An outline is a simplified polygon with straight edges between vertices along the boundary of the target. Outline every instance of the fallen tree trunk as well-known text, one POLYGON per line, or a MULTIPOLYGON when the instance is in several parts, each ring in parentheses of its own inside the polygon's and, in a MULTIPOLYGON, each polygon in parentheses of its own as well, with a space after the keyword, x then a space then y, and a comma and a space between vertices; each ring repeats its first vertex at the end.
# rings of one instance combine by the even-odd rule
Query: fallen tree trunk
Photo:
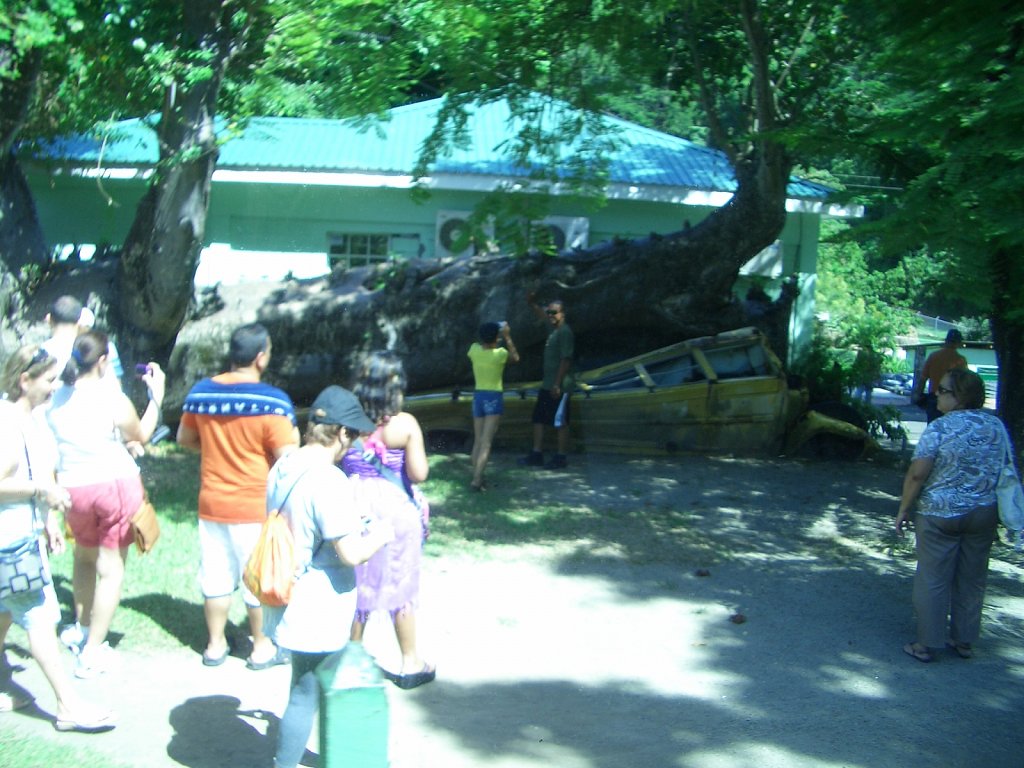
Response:
POLYGON ((678 340, 752 324, 761 328, 784 359, 791 293, 752 318, 730 292, 741 264, 776 238, 783 219, 765 218, 761 229, 722 222, 717 216, 744 216, 740 202, 733 209, 720 211, 700 226, 668 236, 616 242, 555 258, 480 256, 445 262, 409 261, 398 266, 351 269, 320 280, 294 281, 276 286, 222 288, 213 310, 187 324, 180 334, 169 366, 175 385, 168 404, 180 403, 180 391, 200 377, 220 370, 227 337, 235 326, 258 319, 270 328, 275 348, 270 376, 289 391, 297 402, 307 402, 328 383, 348 384, 358 360, 371 349, 394 348, 404 357, 412 391, 472 382, 467 352, 481 321, 508 320, 524 360, 507 374, 517 380, 538 378, 547 329, 535 319, 524 298, 533 290, 541 301, 559 298, 567 304, 569 323, 576 333, 579 362, 587 366, 628 356, 678 340))

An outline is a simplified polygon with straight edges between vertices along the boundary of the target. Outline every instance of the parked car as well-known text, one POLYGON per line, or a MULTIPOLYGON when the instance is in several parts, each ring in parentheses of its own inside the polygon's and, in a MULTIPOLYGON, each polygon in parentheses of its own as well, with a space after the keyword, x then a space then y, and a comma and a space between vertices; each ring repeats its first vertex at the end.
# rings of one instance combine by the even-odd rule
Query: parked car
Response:
MULTIPOLYGON (((578 373, 572 405, 571 433, 575 450, 657 454, 681 451, 755 455, 808 452, 820 455, 858 457, 873 443, 865 430, 847 421, 807 409, 807 389, 791 385, 781 364, 757 329, 746 328, 710 336, 688 340, 622 361, 578 373)), ((432 450, 467 450, 472 444, 471 387, 412 395, 406 399, 404 408, 418 417, 432 450)), ((505 385, 505 414, 494 445, 523 450, 530 448, 532 431, 531 417, 539 382, 505 385)))
POLYGON ((898 395, 910 395, 913 378, 912 374, 902 373, 890 373, 883 375, 875 385, 876 386, 898 395))

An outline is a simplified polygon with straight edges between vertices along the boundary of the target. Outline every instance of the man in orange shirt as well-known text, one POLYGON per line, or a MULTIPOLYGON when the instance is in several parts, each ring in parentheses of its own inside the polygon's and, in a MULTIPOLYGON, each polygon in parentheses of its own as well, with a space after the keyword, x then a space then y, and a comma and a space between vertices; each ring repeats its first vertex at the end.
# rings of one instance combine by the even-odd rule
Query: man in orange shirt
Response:
POLYGON ((957 351, 964 341, 960 331, 954 328, 948 331, 944 344, 940 349, 928 356, 925 362, 920 379, 916 381, 912 394, 911 401, 921 405, 926 411, 928 424, 940 416, 937 405, 939 383, 948 371, 957 368, 967 368, 967 359, 957 351), (928 384, 928 392, 921 401, 926 380, 928 384))
POLYGON ((277 459, 298 447, 299 438, 292 401, 284 391, 260 381, 271 360, 271 342, 266 328, 256 322, 236 329, 231 338, 229 355, 231 371, 198 382, 186 397, 176 442, 201 454, 199 502, 200 580, 209 639, 202 658, 205 666, 219 666, 230 654, 225 632, 233 593, 241 586, 254 646, 246 666, 257 670, 290 662, 286 652, 280 651, 262 631, 262 609, 257 599, 241 584, 241 576, 266 517, 266 491, 269 469, 277 459))

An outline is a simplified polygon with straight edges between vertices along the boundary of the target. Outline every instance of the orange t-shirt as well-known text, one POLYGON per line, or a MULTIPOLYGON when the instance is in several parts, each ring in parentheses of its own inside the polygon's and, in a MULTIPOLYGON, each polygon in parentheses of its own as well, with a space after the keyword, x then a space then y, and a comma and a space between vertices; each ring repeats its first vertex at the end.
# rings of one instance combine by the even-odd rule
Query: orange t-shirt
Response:
MULTIPOLYGON (((201 461, 199 503, 199 518, 218 523, 262 523, 266 517, 266 489, 269 470, 275 460, 275 451, 295 442, 295 427, 287 416, 275 414, 261 415, 216 415, 196 414, 185 411, 182 415, 182 424, 199 434, 201 461)), ((225 384, 252 382, 252 378, 226 373, 213 378, 214 382, 225 384)))

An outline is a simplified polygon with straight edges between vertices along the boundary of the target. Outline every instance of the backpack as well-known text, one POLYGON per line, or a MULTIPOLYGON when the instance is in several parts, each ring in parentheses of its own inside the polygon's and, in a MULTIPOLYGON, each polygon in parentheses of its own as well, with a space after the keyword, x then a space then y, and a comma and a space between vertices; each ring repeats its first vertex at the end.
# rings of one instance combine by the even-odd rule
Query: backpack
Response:
POLYGON ((306 472, 303 472, 288 491, 280 506, 270 511, 262 526, 259 538, 246 564, 243 574, 243 582, 248 590, 264 605, 277 607, 288 605, 292 589, 297 579, 299 567, 295 550, 294 538, 288 523, 281 514, 281 510, 306 472))
POLYGON ((296 560, 294 539, 288 524, 278 509, 270 511, 262 527, 258 541, 250 556, 243 573, 243 581, 248 590, 265 606, 284 606, 288 604, 295 581, 298 568, 296 560))

